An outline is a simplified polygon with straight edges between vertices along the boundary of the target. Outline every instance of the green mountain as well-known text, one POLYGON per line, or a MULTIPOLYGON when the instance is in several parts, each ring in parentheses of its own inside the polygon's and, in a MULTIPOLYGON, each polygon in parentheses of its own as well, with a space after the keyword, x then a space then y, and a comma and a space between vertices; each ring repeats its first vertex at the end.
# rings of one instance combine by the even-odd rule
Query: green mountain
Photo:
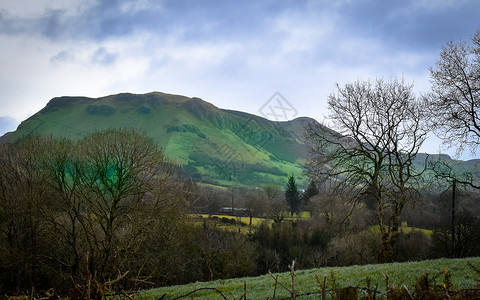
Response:
MULTIPOLYGON (((276 122, 243 112, 221 109, 199 98, 191 98, 157 92, 145 94, 132 94, 126 93, 98 98, 76 97, 60 97, 52 99, 43 109, 20 124, 16 131, 2 136, 0 140, 15 141, 34 134, 47 134, 56 137, 78 138, 93 132, 110 128, 133 128, 149 135, 163 150, 166 156, 178 164, 185 174, 192 177, 194 181, 219 186, 244 186, 253 187, 268 184, 277 184, 283 186, 290 174, 296 175, 300 187, 306 187, 307 183, 303 175, 302 165, 308 154, 304 139, 305 125, 315 120, 304 117, 285 122, 276 122)), ((457 173, 468 173, 480 180, 479 160, 463 161, 456 161, 445 155, 428 155, 428 161, 435 161, 440 158, 454 165, 457 173)), ((418 154, 416 162, 421 169, 424 164, 427 154, 418 154)))
POLYGON ((294 174, 301 184, 306 184, 302 174, 302 163, 308 152, 303 141, 304 125, 314 120, 309 118, 299 118, 285 122, 275 122, 247 113, 221 109, 201 99, 155 92, 140 95, 127 93, 98 98, 76 97, 60 97, 52 99, 43 109, 20 124, 15 132, 7 134, 3 139, 13 141, 35 134, 47 134, 57 137, 79 138, 89 133, 109 128, 133 128, 146 133, 154 139, 170 159, 174 161, 189 175, 196 181, 214 185, 227 186, 239 185, 246 186, 257 186, 269 183, 284 185, 289 174, 294 174))

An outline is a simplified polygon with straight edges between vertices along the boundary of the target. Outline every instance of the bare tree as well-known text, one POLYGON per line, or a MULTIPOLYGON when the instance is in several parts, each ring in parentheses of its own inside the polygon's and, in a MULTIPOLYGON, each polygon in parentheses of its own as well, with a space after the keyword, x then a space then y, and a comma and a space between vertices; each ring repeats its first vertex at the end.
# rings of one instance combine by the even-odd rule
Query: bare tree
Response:
POLYGON ((247 208, 250 216, 260 217, 264 216, 268 212, 269 206, 269 202, 263 190, 258 188, 250 190, 246 193, 245 200, 245 208, 247 208))
POLYGON ((427 134, 426 128, 423 123, 423 110, 412 91, 413 86, 401 80, 386 81, 379 79, 374 83, 359 80, 341 87, 337 83, 337 92, 329 95, 328 106, 331 120, 338 132, 331 131, 319 123, 310 124, 307 129, 307 137, 313 157, 307 165, 307 171, 311 177, 332 180, 344 192, 350 192, 354 201, 358 201, 367 195, 375 199, 376 217, 382 237, 382 261, 389 262, 394 260, 393 247, 397 238, 401 212, 406 204, 412 200, 414 182, 424 170, 423 164, 415 164, 415 158, 427 134))
POLYGON ((223 205, 222 196, 219 190, 215 188, 207 186, 197 187, 197 196, 196 200, 192 205, 196 212, 207 213, 210 215, 215 214, 219 212, 223 205))
POLYGON ((430 68, 432 87, 432 92, 428 94, 426 98, 430 107, 431 121, 433 127, 436 133, 444 142, 448 146, 457 146, 458 154, 460 153, 468 146, 474 154, 480 141, 480 28, 478 28, 472 40, 471 44, 461 41, 457 43, 451 41, 441 48, 440 58, 436 63, 436 68, 430 68))
POLYGON ((50 226, 49 230, 56 238, 59 242, 55 250, 56 254, 52 254, 65 272, 69 269, 71 273, 65 277, 75 278, 81 275, 84 255, 89 251, 84 248, 86 242, 82 237, 84 236, 82 227, 85 229, 82 199, 79 196, 79 190, 81 186, 81 167, 78 161, 77 148, 77 141, 66 139, 60 139, 44 138, 49 146, 44 150, 49 152, 42 161, 42 168, 48 178, 47 187, 53 195, 49 212, 46 218, 50 226))
POLYGON ((44 140, 35 137, 31 137, 16 144, 0 144, 0 281, 3 287, 24 292, 28 292, 31 287, 41 285, 45 277, 54 275, 46 272, 45 265, 50 258, 49 254, 55 243, 48 243, 46 232, 47 227, 44 216, 48 209, 51 194, 47 187, 47 178, 41 171, 41 158, 45 155, 44 140))
POLYGON ((281 190, 279 186, 270 184, 268 185, 266 185, 261 188, 264 192, 267 197, 269 202, 273 202, 275 200, 273 199, 280 198, 281 196, 281 190))
POLYGON ((278 186, 269 184, 271 185, 266 185, 262 187, 262 190, 266 196, 268 200, 268 204, 269 206, 267 215, 274 220, 275 223, 281 223, 287 216, 287 206, 282 194, 281 188, 278 186))
MULTIPOLYGON (((192 186, 184 183, 173 167, 150 138, 130 130, 109 130, 95 133, 78 140, 57 139, 41 136, 30 137, 14 144, 0 144, 0 272, 1 290, 24 292, 52 287, 59 288, 69 287, 74 282, 94 279, 100 282, 116 277, 121 272, 129 271, 128 277, 147 278, 167 283, 180 281, 190 277, 194 279, 199 277, 186 271, 196 262, 188 245, 192 238, 188 222, 186 201, 192 194, 192 186)), ((132 285, 141 282, 133 280, 132 285)))
POLYGON ((447 184, 451 186, 453 182, 475 189, 480 190, 480 179, 472 171, 472 167, 474 171, 476 166, 477 165, 467 168, 464 164, 464 162, 456 160, 450 159, 447 155, 447 159, 443 156, 439 156, 437 160, 429 161, 429 167, 433 172, 434 178, 436 179, 440 186, 447 184))
POLYGON ((173 172, 165 162, 164 156, 151 139, 142 134, 131 131, 114 129, 96 133, 82 139, 79 144, 80 154, 80 187, 78 191, 83 203, 82 222, 89 248, 91 274, 96 272, 98 276, 109 276, 120 263, 118 259, 121 253, 135 253, 136 245, 141 245, 149 229, 154 228, 155 218, 164 218, 178 208, 175 194, 180 188, 174 186, 173 172), (148 216, 149 211, 155 213, 157 217, 153 218, 148 216))
POLYGON ((332 191, 324 190, 318 195, 311 197, 311 209, 314 220, 322 229, 336 234, 340 234, 358 232, 364 231, 369 226, 373 225, 373 213, 364 206, 357 206, 355 201, 351 201, 350 195, 333 190, 332 191))

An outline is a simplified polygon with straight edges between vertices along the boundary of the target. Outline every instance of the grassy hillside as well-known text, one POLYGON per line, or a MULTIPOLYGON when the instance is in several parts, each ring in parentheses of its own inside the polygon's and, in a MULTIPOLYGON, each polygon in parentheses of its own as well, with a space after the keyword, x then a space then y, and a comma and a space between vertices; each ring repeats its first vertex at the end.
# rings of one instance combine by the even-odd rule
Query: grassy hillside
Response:
POLYGON ((225 186, 236 185, 254 186, 269 183, 283 184, 289 174, 294 174, 303 183, 301 163, 306 154, 306 149, 302 140, 304 124, 313 120, 308 118, 301 118, 287 122, 274 122, 246 113, 220 109, 211 104, 200 99, 155 92, 143 95, 129 94, 120 94, 95 99, 83 97, 61 97, 52 99, 45 108, 22 123, 15 132, 6 137, 10 140, 17 140, 33 134, 47 134, 59 137, 78 138, 92 132, 114 127, 121 128, 133 128, 147 133, 162 147, 168 157, 172 159, 197 181, 225 186))
MULTIPOLYGON (((295 272, 295 287, 297 295, 321 291, 321 286, 317 280, 322 284, 326 275, 326 287, 328 291, 334 286, 338 288, 353 286, 363 288, 374 288, 378 283, 378 292, 386 293, 386 276, 388 276, 389 286, 395 288, 400 288, 404 285, 413 292, 415 283, 426 271, 431 279, 438 275, 430 284, 442 285, 445 270, 449 273, 456 289, 474 288, 479 282, 480 276, 468 264, 468 262, 480 268, 480 258, 469 258, 467 259, 443 259, 414 262, 386 264, 327 268, 323 268, 299 271, 295 272)), ((172 299, 200 288, 216 288, 220 291, 229 299, 240 299, 244 292, 244 282, 246 285, 247 299, 266 299, 273 296, 275 280, 269 274, 257 277, 253 277, 212 281, 160 288, 141 292, 141 299, 157 299, 167 294, 163 299, 172 299)), ((194 294, 194 299, 223 299, 218 293, 212 290, 203 290, 194 294)), ((290 288, 292 283, 290 273, 275 274, 283 285, 290 288)), ((276 297, 285 298, 291 296, 287 290, 277 285, 276 297)), ((311 295, 309 299, 318 299, 318 295, 311 295)))
MULTIPOLYGON (((275 122, 243 112, 221 109, 201 99, 155 92, 146 94, 132 94, 126 93, 98 98, 76 97, 60 97, 52 99, 42 110, 20 124, 17 130, 3 137, 2 140, 17 140, 33 134, 46 134, 58 137, 78 138, 92 132, 114 127, 119 128, 133 128, 146 133, 163 149, 167 156, 178 164, 190 176, 197 182, 225 186, 259 186, 265 184, 273 184, 284 185, 288 174, 296 175, 300 188, 306 187, 302 165, 308 155, 304 140, 305 125, 314 120, 304 117, 285 122, 275 122)), ((466 162, 454 161, 458 172, 469 172, 480 178, 478 159, 466 162)), ((419 154, 417 161, 420 169, 425 162, 426 154, 419 154)), ((429 156, 430 161, 438 159, 438 155, 429 156)), ((451 161, 450 157, 442 157, 451 161)))

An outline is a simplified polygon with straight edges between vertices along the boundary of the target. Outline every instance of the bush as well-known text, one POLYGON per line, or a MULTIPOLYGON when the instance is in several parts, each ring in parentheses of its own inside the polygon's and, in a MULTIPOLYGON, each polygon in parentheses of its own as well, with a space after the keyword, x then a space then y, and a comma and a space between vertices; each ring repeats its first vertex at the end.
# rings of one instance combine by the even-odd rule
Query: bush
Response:
POLYGON ((378 261, 378 254, 381 248, 381 239, 378 235, 369 231, 365 231, 358 233, 348 234, 341 236, 334 237, 327 247, 327 260, 329 265, 336 266, 345 266, 357 264, 359 265, 377 263, 378 261))
POLYGON ((398 238, 396 244, 394 248, 396 261, 402 262, 407 261, 418 261, 428 259, 430 254, 431 240, 430 238, 420 231, 415 230, 407 234, 401 233, 398 238))
POLYGON ((296 266, 299 268, 310 268, 318 265, 320 260, 318 256, 327 246, 331 238, 331 234, 314 225, 316 223, 309 221, 297 221, 293 222, 276 223, 271 227, 265 224, 261 225, 253 235, 252 239, 257 243, 262 250, 260 255, 258 264, 260 273, 266 270, 274 269, 278 271, 286 270, 288 265, 291 264, 292 260, 296 260, 296 266))

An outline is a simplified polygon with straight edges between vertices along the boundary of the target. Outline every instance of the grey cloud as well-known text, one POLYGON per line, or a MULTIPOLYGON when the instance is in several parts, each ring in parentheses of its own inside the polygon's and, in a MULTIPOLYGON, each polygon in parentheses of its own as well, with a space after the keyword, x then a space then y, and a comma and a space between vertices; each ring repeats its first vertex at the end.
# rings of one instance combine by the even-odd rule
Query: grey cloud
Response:
POLYGON ((356 36, 367 36, 375 38, 381 43, 389 44, 392 48, 412 49, 416 51, 438 47, 453 38, 468 37, 478 25, 478 11, 480 11, 480 2, 474 1, 457 2, 457 5, 431 8, 417 6, 414 0, 408 1, 353 1, 342 6, 342 29, 356 36))
POLYGON ((10 17, 6 11, 0 11, 0 29, 2 33, 13 34, 23 33, 32 34, 40 34, 53 40, 66 39, 75 40, 79 39, 101 41, 109 38, 126 36, 143 32, 147 32, 160 37, 169 35, 175 29, 182 28, 182 40, 191 42, 209 40, 250 40, 252 36, 265 35, 269 33, 271 22, 276 16, 293 11, 309 14, 316 12, 327 12, 322 15, 336 14, 340 16, 337 29, 340 35, 369 36, 398 48, 418 47, 427 48, 443 44, 445 38, 466 37, 478 26, 479 1, 464 1, 456 5, 430 9, 416 5, 417 0, 401 1, 350 1, 330 3, 323 1, 306 2, 302 1, 217 1, 213 0, 199 1, 164 1, 160 2, 144 1, 139 5, 127 0, 103 0, 80 13, 64 10, 47 10, 42 16, 32 19, 21 19, 10 17))
POLYGON ((103 47, 99 47, 92 56, 91 58, 91 62, 93 63, 102 65, 107 66, 114 64, 116 62, 118 55, 117 53, 113 53, 108 51, 103 47))
POLYGON ((75 61, 75 55, 69 50, 62 50, 52 57, 51 56, 50 62, 55 64, 56 63, 62 63, 75 61))
POLYGON ((36 27, 31 25, 27 20, 14 18, 5 10, 0 10, 0 31, 2 34, 11 35, 34 32, 36 27))
POLYGON ((166 36, 174 29, 183 28, 185 33, 184 38, 188 40, 217 39, 230 39, 234 38, 247 39, 253 34, 264 33, 266 23, 272 14, 276 14, 299 4, 290 2, 276 1, 254 1, 250 2, 238 1, 163 1, 161 6, 156 2, 148 2, 130 9, 125 9, 132 6, 128 0, 104 0, 78 14, 64 9, 47 10, 43 15, 35 18, 26 19, 9 17, 7 12, 0 13, 0 28, 4 33, 11 34, 23 33, 28 34, 40 34, 52 40, 67 39, 82 39, 99 41, 114 37, 120 37, 142 32, 148 32, 158 36, 166 36))

